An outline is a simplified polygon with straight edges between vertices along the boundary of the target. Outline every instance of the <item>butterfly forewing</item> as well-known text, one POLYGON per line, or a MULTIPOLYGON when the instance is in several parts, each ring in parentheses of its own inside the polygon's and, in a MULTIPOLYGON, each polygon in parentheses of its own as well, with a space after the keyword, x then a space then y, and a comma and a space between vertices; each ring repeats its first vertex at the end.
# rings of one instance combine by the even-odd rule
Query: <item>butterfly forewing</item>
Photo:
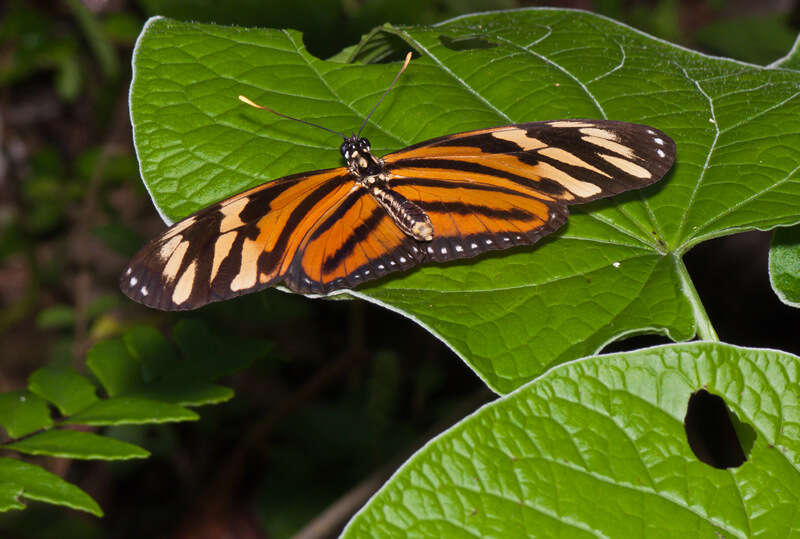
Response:
POLYGON ((289 176, 256 187, 201 210, 175 224, 150 242, 135 256, 121 278, 121 290, 135 300, 148 306, 165 310, 193 309, 211 302, 229 298, 262 289, 281 280, 302 239, 297 237, 297 230, 310 228, 315 217, 328 206, 336 204, 350 188, 349 174, 345 167, 289 176))
POLYGON ((519 124, 451 135, 424 142, 384 157, 389 169, 398 176, 447 177, 453 180, 526 191, 536 197, 557 199, 568 203, 581 203, 649 185, 660 179, 672 166, 675 156, 675 144, 669 136, 651 127, 623 122, 592 120, 557 120, 519 124))
POLYGON ((408 200, 426 214, 434 230, 431 241, 418 240, 405 233, 369 191, 370 181, 345 168, 292 175, 257 187, 206 208, 176 224, 145 246, 122 276, 122 290, 136 301, 161 309, 189 309, 282 283, 300 293, 325 294, 417 265, 428 260, 440 262, 474 256, 486 251, 533 243, 565 223, 569 204, 581 203, 652 184, 664 176, 675 160, 675 144, 667 135, 652 127, 613 121, 585 120, 557 120, 519 124, 449 135, 423 142, 383 157, 381 181, 400 200, 408 200))

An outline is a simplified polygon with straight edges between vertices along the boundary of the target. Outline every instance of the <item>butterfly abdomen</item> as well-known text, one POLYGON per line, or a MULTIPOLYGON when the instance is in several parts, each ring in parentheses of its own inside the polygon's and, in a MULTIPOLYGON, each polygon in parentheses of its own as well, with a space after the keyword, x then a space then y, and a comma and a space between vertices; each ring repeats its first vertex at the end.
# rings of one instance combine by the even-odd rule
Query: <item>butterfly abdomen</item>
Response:
POLYGON ((371 187, 370 192, 402 231, 418 241, 429 241, 433 239, 434 230, 429 217, 419 206, 402 195, 393 190, 375 185, 371 187))

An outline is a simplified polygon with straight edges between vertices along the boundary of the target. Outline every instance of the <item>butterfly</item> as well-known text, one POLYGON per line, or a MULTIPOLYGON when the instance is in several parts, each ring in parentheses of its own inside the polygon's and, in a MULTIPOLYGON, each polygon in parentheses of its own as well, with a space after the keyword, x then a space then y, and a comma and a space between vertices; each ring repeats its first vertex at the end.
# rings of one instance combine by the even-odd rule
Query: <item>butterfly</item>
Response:
MULTIPOLYGON (((673 165, 677 150, 672 139, 654 127, 617 121, 574 119, 522 123, 440 136, 380 157, 372 154, 369 141, 359 135, 372 111, 356 135, 348 136, 317 125, 342 137, 343 167, 294 174, 259 185, 205 208, 176 223, 143 247, 121 275, 121 290, 135 301, 161 310, 185 310, 281 284, 302 294, 328 294, 430 261, 441 262, 472 257, 491 250, 531 244, 562 226, 567 220, 569 206, 648 186, 662 178, 673 165)), ((410 61, 411 53, 384 95, 389 92, 410 61)), ((239 96, 244 103, 293 119, 239 96)))

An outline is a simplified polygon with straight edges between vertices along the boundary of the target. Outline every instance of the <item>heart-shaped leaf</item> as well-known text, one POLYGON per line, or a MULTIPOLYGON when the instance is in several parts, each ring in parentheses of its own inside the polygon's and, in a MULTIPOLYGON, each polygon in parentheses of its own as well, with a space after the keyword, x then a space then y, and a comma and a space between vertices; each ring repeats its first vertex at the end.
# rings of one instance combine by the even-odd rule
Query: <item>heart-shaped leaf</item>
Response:
MULTIPOLYGON (((509 392, 553 365, 593 353, 612 340, 638 333, 663 333, 678 341, 713 333, 680 257, 697 242, 743 230, 800 222, 800 184, 795 177, 800 164, 799 73, 709 57, 658 40, 603 17, 569 10, 532 9, 467 16, 431 27, 381 27, 351 52, 352 59, 390 58, 411 48, 419 55, 364 129, 378 155, 439 135, 509 123, 573 117, 606 118, 648 124, 667 132, 677 143, 678 161, 672 174, 649 189, 574 209, 567 228, 541 245, 444 266, 430 266, 359 289, 352 294, 398 311, 422 324, 460 355, 495 391, 509 392)), ((244 107, 235 99, 239 93, 293 116, 339 130, 356 129, 396 73, 397 65, 355 65, 317 59, 307 53, 297 32, 200 25, 155 18, 147 23, 135 50, 131 105, 135 141, 143 178, 161 215, 171 221, 246 188, 290 173, 342 165, 336 136, 244 107)))
POLYGON ((516 392, 487 405, 429 443, 405 463, 349 524, 343 537, 433 536, 438 537, 711 537, 790 536, 800 529, 800 358, 780 352, 701 342, 650 348, 632 353, 592 357, 556 367, 516 392), (688 445, 683 424, 691 394, 700 389, 723 398, 739 426, 740 442, 746 449, 747 461, 739 467, 721 470, 700 462, 688 445))

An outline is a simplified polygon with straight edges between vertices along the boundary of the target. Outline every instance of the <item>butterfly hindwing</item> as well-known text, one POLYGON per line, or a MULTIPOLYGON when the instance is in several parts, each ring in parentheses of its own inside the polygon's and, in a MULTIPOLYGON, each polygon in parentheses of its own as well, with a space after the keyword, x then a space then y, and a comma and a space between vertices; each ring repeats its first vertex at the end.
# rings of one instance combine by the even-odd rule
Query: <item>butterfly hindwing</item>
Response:
POLYGON ((420 206, 430 218, 434 229, 434 239, 422 245, 426 258, 438 262, 471 257, 489 250, 502 249, 518 245, 531 244, 547 233, 552 232, 565 222, 567 213, 561 204, 547 197, 535 196, 520 189, 515 190, 474 182, 464 181, 455 176, 451 181, 403 178, 392 179, 392 188, 420 206))
POLYGON ((385 211, 365 189, 352 189, 347 197, 311 230, 295 256, 294 269, 287 275, 286 284, 293 290, 305 293, 324 293, 343 288, 352 288, 366 281, 380 277, 391 272, 407 269, 419 264, 424 256, 421 245, 400 230, 385 211))

